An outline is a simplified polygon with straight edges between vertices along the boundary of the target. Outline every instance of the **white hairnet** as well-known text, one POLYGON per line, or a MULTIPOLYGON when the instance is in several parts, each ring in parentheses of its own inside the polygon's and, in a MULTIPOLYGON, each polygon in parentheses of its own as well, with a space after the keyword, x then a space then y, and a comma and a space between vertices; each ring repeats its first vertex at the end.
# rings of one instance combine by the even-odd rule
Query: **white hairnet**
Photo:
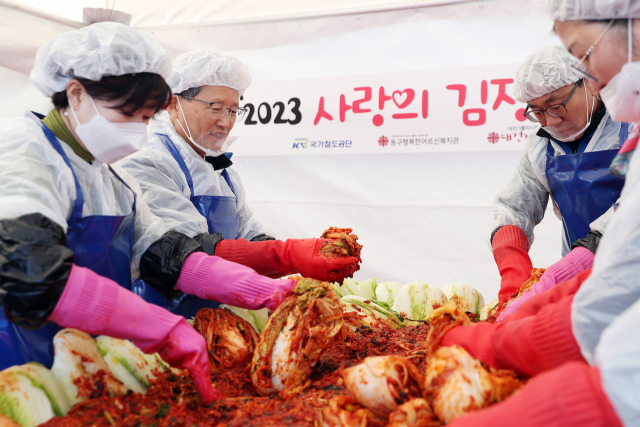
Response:
POLYGON ((159 74, 167 78, 171 70, 171 60, 169 52, 165 50, 149 36, 122 24, 111 22, 103 22, 91 25, 76 31, 66 32, 49 41, 38 50, 34 67, 30 75, 32 84, 46 96, 50 96, 65 89, 70 80, 77 77, 98 81, 105 76, 117 76, 126 74, 146 72, 159 74))
POLYGON ((577 64, 578 60, 574 57, 561 45, 551 45, 538 50, 528 56, 519 67, 514 76, 514 92, 516 99, 520 102, 528 102, 534 99, 541 97, 577 81, 581 78, 569 67, 573 64, 577 64))
POLYGON ((640 18, 640 3, 636 0, 548 0, 547 9, 550 16, 554 21, 591 20, 603 20, 629 18, 640 18))
POLYGON ((176 57, 173 62, 173 70, 167 81, 173 92, 177 94, 191 88, 203 86, 223 86, 237 90, 241 96, 252 81, 251 76, 247 66, 237 58, 222 52, 211 50, 199 50, 182 54, 176 57))

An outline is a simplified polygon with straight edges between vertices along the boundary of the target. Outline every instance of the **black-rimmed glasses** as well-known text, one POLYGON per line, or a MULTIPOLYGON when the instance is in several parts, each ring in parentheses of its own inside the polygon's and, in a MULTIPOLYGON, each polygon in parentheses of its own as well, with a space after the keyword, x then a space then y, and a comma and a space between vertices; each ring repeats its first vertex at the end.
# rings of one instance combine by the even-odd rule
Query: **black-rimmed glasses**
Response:
POLYGON ((242 118, 246 111, 244 108, 227 108, 223 103, 212 102, 212 103, 200 100, 199 99, 186 96, 181 96, 184 98, 198 101, 209 105, 209 114, 210 118, 215 119, 219 119, 223 117, 228 109, 231 120, 235 121, 238 119, 242 118))
POLYGON ((545 120, 545 112, 551 116, 556 117, 560 117, 566 115, 567 113, 566 105, 572 97, 576 91, 582 79, 575 83, 573 89, 563 103, 557 104, 552 105, 543 110, 530 110, 528 105, 526 109, 525 108, 524 114, 526 118, 533 122, 538 123, 545 120))

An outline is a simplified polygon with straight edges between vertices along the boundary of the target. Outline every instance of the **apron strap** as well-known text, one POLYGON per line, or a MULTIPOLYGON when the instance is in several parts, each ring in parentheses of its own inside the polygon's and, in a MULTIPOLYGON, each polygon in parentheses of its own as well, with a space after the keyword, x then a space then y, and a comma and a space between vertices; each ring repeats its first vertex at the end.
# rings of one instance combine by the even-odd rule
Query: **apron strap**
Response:
POLYGON ((628 135, 629 123, 623 122, 621 125, 619 135, 619 147, 623 147, 622 146, 628 137, 628 135))
POLYGON ((236 197, 237 197, 236 193, 230 179, 230 177, 226 169, 222 170, 221 174, 225 180, 236 197))
POLYGON ((137 196, 136 192, 132 190, 128 184, 112 169, 111 165, 108 165, 110 172, 127 188, 131 191, 133 195, 133 199, 132 212, 136 212, 137 196))
MULTIPOLYGON (((37 122, 41 127, 46 137, 52 146, 62 157, 66 164, 70 169, 74 178, 76 190, 76 197, 71 215, 72 218, 82 218, 82 212, 84 201, 83 193, 78 180, 67 156, 56 137, 53 133, 41 120, 37 120, 37 122)), ((38 114, 34 113, 38 118, 38 114)))
POLYGON ((193 184, 192 177, 182 157, 177 149, 171 140, 168 136, 169 135, 157 133, 160 139, 173 157, 178 163, 180 168, 185 176, 191 194, 190 197, 193 198, 194 196, 193 184))

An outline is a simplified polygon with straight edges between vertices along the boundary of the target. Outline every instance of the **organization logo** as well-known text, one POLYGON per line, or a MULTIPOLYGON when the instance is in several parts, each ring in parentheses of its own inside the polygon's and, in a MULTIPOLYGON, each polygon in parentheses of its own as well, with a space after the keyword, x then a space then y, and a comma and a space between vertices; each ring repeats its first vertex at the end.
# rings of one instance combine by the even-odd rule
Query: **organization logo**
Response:
POLYGON ((491 132, 488 136, 487 138, 489 143, 494 144, 495 144, 500 141, 500 136, 499 134, 495 132, 491 132))
POLYGON ((307 138, 295 138, 292 147, 294 149, 308 149, 331 148, 348 149, 352 148, 353 144, 353 140, 310 140, 307 138))
POLYGON ((294 141, 293 148, 304 148, 304 149, 308 148, 309 142, 310 141, 306 138, 295 138, 294 141))
POLYGON ((388 145, 389 141, 389 139, 385 136, 381 136, 378 140, 378 144, 382 147, 384 147, 388 145))

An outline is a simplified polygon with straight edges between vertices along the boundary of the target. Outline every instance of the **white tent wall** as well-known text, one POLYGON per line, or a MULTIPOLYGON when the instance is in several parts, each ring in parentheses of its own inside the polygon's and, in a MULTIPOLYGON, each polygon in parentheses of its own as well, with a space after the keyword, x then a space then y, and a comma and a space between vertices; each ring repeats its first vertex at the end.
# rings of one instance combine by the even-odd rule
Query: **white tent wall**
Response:
MULTIPOLYGON (((234 165, 242 175, 249 203, 259 219, 273 230, 278 238, 318 236, 328 226, 352 226, 364 245, 362 269, 356 273, 356 280, 377 276, 378 280, 406 282, 419 279, 440 286, 461 280, 480 289, 487 301, 496 297, 499 286, 498 272, 487 244, 493 218, 491 208, 493 197, 504 187, 514 171, 523 152, 523 145, 511 151, 392 154, 324 154, 277 156, 233 156, 234 165)), ((551 32, 551 22, 544 14, 544 0, 511 0, 416 8, 374 13, 355 13, 360 9, 405 7, 407 2, 338 1, 318 2, 261 2, 255 1, 221 2, 187 1, 182 2, 118 0, 114 8, 133 14, 132 26, 148 32, 174 54, 210 46, 233 53, 248 63, 256 83, 264 82, 508 64, 513 68, 533 50, 559 41, 551 32), (337 15, 313 19, 316 14, 337 15), (349 13, 341 16, 334 11, 342 9, 349 13)), ((28 85, 27 75, 36 49, 56 33, 73 28, 62 21, 81 21, 82 7, 107 7, 106 1, 26 1, 20 3, 62 17, 55 23, 11 10, 6 13, 0 0, 0 67, 0 113, 0 117, 21 116, 26 108, 46 110, 46 100, 28 85), (8 37, 13 28, 21 37, 8 37)), ((535 267, 546 267, 560 258, 561 226, 549 208, 546 219, 536 228, 536 239, 530 253, 535 267)), ((478 132, 478 139, 486 139, 486 132, 478 132)))

